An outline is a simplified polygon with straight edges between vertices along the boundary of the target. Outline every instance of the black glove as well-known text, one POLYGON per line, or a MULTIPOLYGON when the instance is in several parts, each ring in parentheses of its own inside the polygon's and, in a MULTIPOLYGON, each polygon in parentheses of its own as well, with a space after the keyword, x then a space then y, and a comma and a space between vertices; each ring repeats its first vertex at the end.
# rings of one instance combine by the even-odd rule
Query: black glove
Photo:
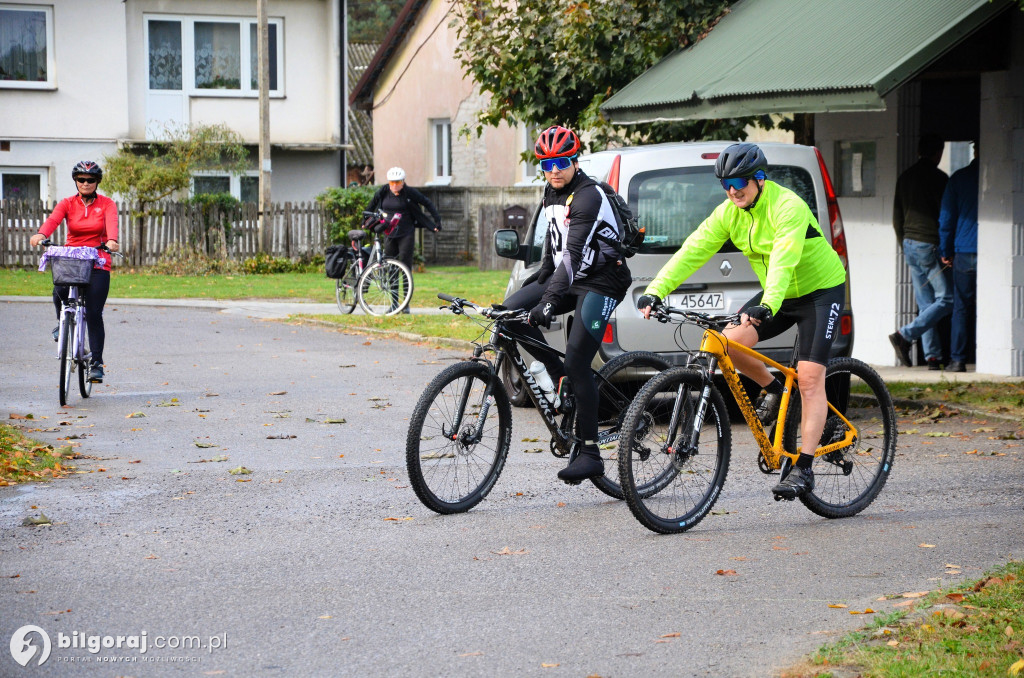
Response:
POLYGON ((542 326, 546 328, 550 328, 553 308, 552 304, 548 302, 542 302, 531 310, 528 319, 530 325, 535 326, 542 326))
POLYGON ((440 222, 437 222, 434 226, 433 232, 436 233, 440 232, 442 230, 442 226, 440 222))
POLYGON ((761 304, 747 308, 745 312, 751 319, 756 320, 760 323, 767 323, 771 321, 773 317, 773 314, 770 308, 762 304, 761 304))
POLYGON ((551 272, 542 267, 536 271, 525 279, 522 285, 524 287, 534 282, 538 282, 543 285, 551 276, 551 272))
POLYGON ((662 301, 657 295, 652 295, 644 294, 637 299, 637 307, 640 311, 650 306, 654 310, 658 308, 662 305, 662 301))

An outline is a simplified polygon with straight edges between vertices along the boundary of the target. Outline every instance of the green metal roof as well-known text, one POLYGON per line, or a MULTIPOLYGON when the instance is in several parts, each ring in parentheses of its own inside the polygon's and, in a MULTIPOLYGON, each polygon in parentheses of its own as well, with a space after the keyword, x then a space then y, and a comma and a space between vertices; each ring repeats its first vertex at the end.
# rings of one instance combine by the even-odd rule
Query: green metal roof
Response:
POLYGON ((1013 2, 1010 0, 739 0, 703 40, 662 60, 610 98, 600 109, 612 120, 621 124, 668 120, 720 118, 769 113, 884 110, 883 96, 910 79, 1013 2))

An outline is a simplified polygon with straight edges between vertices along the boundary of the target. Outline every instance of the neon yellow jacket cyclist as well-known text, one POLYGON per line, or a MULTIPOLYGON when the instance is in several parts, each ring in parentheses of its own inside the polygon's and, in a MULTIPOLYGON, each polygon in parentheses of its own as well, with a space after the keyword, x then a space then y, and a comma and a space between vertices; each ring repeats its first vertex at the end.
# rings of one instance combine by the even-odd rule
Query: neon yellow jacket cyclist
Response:
POLYGON ((663 299, 712 257, 727 240, 731 240, 747 257, 764 290, 761 303, 777 313, 783 300, 800 297, 819 289, 830 288, 845 283, 845 271, 839 257, 825 238, 817 221, 807 204, 794 192, 767 179, 755 206, 748 209, 740 209, 727 199, 714 210, 686 240, 647 288, 645 293, 663 299))

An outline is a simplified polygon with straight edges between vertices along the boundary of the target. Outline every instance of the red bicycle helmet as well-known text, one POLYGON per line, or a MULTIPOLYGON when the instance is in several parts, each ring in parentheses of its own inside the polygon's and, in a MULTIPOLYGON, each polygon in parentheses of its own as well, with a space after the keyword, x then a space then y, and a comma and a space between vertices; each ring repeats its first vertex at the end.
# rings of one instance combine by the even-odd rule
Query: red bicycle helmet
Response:
POLYGON ((554 125, 541 132, 535 144, 535 155, 540 160, 559 157, 571 157, 577 155, 581 146, 578 136, 572 131, 562 126, 554 125))
POLYGON ((103 173, 101 168, 96 162, 89 160, 83 160, 74 165, 71 174, 73 179, 83 175, 95 177, 99 183, 102 180, 103 173))

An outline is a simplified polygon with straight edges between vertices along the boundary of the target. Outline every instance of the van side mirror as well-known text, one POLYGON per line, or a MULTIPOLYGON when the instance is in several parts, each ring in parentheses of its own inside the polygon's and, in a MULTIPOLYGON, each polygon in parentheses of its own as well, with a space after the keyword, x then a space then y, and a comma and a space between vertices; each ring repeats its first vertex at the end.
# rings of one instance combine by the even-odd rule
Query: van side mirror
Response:
POLYGON ((528 256, 529 246, 520 244, 519 235, 515 230, 509 229, 500 229, 495 232, 494 237, 494 244, 496 254, 501 257, 526 261, 528 256))

